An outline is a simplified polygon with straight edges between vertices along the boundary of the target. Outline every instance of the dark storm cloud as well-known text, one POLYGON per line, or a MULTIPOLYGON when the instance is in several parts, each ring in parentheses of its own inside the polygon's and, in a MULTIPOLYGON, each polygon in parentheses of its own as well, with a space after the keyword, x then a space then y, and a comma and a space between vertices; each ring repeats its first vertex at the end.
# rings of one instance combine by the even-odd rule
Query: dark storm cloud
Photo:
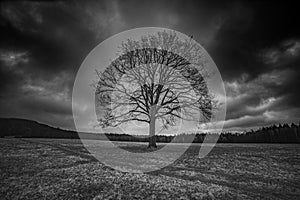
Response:
POLYGON ((216 63, 225 81, 226 89, 228 100, 226 128, 230 128, 242 129, 277 123, 299 121, 300 96, 296 87, 300 85, 299 50, 300 32, 296 25, 300 23, 297 14, 297 8, 289 2, 281 3, 265 1, 259 2, 253 2, 237 2, 232 6, 232 10, 222 24, 208 50, 216 63))
POLYGON ((1 47, 5 49, 16 49, 29 51, 32 58, 30 66, 38 70, 42 68, 49 72, 54 71, 54 72, 70 68, 79 68, 78 64, 82 61, 84 55, 93 47, 95 36, 91 31, 83 26, 83 22, 79 16, 75 15, 58 3, 37 3, 19 2, 17 3, 3 3, 1 8, 2 12, 1 19, 1 32, 3 33, 1 39, 1 47))
POLYGON ((297 122, 299 119, 300 109, 299 96, 297 91, 297 87, 299 84, 299 73, 292 69, 287 68, 279 70, 277 69, 259 75, 254 79, 246 81, 246 78, 238 79, 231 82, 225 82, 227 94, 227 120, 230 126, 238 128, 251 127, 251 126, 258 127, 260 123, 266 124, 288 122, 297 122), (256 120, 261 121, 256 125, 251 124, 256 120))
POLYGON ((300 84, 300 37, 299 20, 297 7, 288 2, 280 3, 269 1, 176 1, 132 1, 46 2, 27 1, 21 2, 2 2, 0 9, 0 30, 1 34, 0 43, 0 115, 29 118, 45 122, 54 125, 72 128, 71 97, 73 83, 77 71, 81 63, 90 50, 106 38, 123 30, 139 27, 150 26, 166 27, 180 31, 188 35, 193 35, 195 40, 203 44, 216 63, 224 80, 228 99, 227 120, 224 126, 228 129, 242 129, 282 122, 290 122, 299 120, 300 96, 297 89, 300 84))
POLYGON ((129 1, 119 1, 120 10, 125 21, 128 22, 127 28, 145 27, 164 27, 174 29, 182 32, 186 34, 191 35, 202 44, 207 45, 210 43, 218 29, 222 24, 224 20, 229 14, 231 10, 232 3, 225 1, 215 2, 217 1, 183 1, 175 0, 171 2, 166 0, 143 1, 143 2, 136 0, 131 0, 129 1))
MULTIPOLYGON (((71 107, 71 92, 74 79, 76 72, 87 53, 98 43, 95 41, 100 39, 91 24, 86 23, 92 16, 87 13, 78 5, 68 5, 62 2, 1 2, 0 27, 1 32, 0 45, 0 62, 1 116, 9 116, 31 118, 53 124, 62 124, 62 118, 72 118, 71 107)), ((72 124, 66 122, 63 127, 73 127, 72 124)))
POLYGON ((270 69, 257 58, 258 54, 262 49, 269 48, 282 42, 290 39, 299 38, 300 32, 296 25, 300 22, 297 13, 297 8, 290 2, 286 2, 282 3, 266 1, 259 2, 255 1, 246 3, 237 3, 232 12, 226 20, 218 32, 215 39, 215 44, 210 48, 210 52, 222 73, 223 76, 227 79, 231 79, 239 77, 241 73, 246 73, 254 77, 260 73, 268 71, 270 69))

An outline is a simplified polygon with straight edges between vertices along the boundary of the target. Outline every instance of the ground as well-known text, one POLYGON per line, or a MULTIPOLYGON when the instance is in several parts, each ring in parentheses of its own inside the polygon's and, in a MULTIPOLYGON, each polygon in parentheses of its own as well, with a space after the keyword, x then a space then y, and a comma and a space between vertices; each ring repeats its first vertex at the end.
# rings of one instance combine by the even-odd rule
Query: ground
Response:
MULTIPOLYGON (((194 145, 178 160, 173 164, 158 171, 147 173, 126 173, 111 169, 92 157, 79 140, 51 139, 0 139, 0 199, 300 199, 300 145, 278 144, 219 144, 203 159, 197 158, 197 150, 200 145, 194 145)), ((131 148, 135 144, 127 143, 124 148, 131 148)))

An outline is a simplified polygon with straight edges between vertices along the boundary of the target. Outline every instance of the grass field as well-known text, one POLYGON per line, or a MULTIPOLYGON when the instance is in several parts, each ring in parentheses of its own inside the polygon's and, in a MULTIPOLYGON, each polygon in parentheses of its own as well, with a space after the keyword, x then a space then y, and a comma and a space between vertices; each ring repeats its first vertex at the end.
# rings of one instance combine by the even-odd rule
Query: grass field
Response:
MULTIPOLYGON (((120 172, 107 167, 92 157, 79 140, 49 139, 0 139, 0 185, 0 199, 300 199, 300 145, 279 144, 218 144, 203 160, 197 157, 199 145, 194 145, 179 159, 173 164, 158 171, 140 174, 120 172)), ((129 143, 121 148, 130 148, 135 144, 129 143)))

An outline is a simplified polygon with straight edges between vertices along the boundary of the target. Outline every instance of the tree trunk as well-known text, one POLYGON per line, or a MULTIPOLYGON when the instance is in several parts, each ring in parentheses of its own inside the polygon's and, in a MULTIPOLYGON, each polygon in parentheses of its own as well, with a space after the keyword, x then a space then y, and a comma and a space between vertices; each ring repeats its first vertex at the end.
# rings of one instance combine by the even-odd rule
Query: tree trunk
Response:
POLYGON ((150 116, 149 133, 149 143, 148 148, 157 148, 156 142, 155 129, 155 120, 156 122, 155 113, 156 107, 154 106, 153 105, 150 109, 150 116))

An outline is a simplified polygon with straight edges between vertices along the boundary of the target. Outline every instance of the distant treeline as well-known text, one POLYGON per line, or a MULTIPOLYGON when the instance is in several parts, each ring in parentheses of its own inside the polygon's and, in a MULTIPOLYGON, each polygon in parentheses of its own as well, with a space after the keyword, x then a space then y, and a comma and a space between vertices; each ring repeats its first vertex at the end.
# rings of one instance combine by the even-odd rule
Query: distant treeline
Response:
MULTIPOLYGON (((32 138, 54 138, 77 139, 81 138, 88 139, 97 139, 101 140, 108 139, 112 141, 121 141, 144 142, 148 142, 148 138, 144 136, 144 137, 125 134, 108 133, 104 134, 86 133, 78 133, 74 131, 59 129, 61 128, 56 128, 30 120, 20 119, 14 119, 0 118, 0 137, 9 137, 32 138)), ((286 124, 279 124, 268 127, 264 127, 256 131, 250 131, 243 133, 222 133, 218 139, 218 143, 300 143, 300 126, 293 124, 290 125, 286 124)), ((156 138, 157 142, 167 143, 172 142, 183 143, 191 141, 195 143, 203 143, 205 136, 213 136, 216 134, 194 133, 192 134, 182 134, 175 136, 157 135, 156 138)))
MULTIPOLYGON (((279 124, 280 125, 275 125, 267 127, 264 127, 256 131, 252 130, 244 133, 223 133, 219 136, 218 143, 300 143, 300 126, 293 124, 289 125, 284 123, 283 125, 279 124)), ((211 136, 208 138, 214 138, 212 133, 208 134, 202 133, 195 133, 193 134, 182 134, 175 136, 170 136, 158 135, 156 136, 157 142, 163 142, 167 143, 172 142, 184 143, 193 140, 193 143, 203 143, 205 136, 211 136)), ((146 142, 149 140, 146 138, 140 138, 129 135, 109 134, 106 135, 110 140, 117 141, 129 141, 146 142)), ((205 141, 209 141, 209 139, 205 141)))
POLYGON ((293 122, 291 125, 287 124, 280 125, 275 125, 261 128, 256 131, 252 130, 244 133, 222 133, 218 141, 218 142, 227 143, 300 143, 300 124, 296 126, 293 122))

